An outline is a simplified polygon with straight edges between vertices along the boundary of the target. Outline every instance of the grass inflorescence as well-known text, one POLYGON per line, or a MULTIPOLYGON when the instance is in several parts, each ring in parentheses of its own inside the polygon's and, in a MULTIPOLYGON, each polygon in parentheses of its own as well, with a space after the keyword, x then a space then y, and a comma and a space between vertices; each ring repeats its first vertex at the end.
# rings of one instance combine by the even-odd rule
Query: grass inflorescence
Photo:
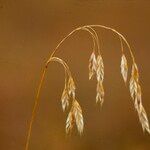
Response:
POLYGON ((88 66, 89 70, 89 80, 91 80, 95 75, 97 82, 96 89, 96 93, 95 100, 96 98, 96 103, 100 103, 102 105, 104 101, 104 94, 105 94, 103 85, 104 77, 104 63, 103 58, 101 52, 102 49, 100 47, 99 37, 97 33, 95 28, 101 28, 112 31, 118 38, 120 42, 121 48, 121 61, 120 65, 121 69, 121 73, 124 81, 127 85, 128 79, 128 74, 129 70, 128 66, 128 62, 125 54, 123 45, 126 44, 130 53, 132 61, 131 76, 130 74, 129 86, 130 94, 134 104, 135 110, 137 111, 140 123, 141 123, 144 132, 145 131, 146 131, 150 134, 149 122, 147 116, 147 115, 142 103, 142 93, 139 78, 139 73, 137 65, 135 61, 135 58, 128 42, 124 36, 120 33, 112 28, 106 26, 100 25, 87 25, 85 26, 79 27, 75 29, 62 39, 58 44, 50 56, 44 67, 42 75, 38 89, 34 105, 30 122, 29 123, 29 129, 27 134, 27 138, 25 150, 28 150, 30 138, 31 137, 32 125, 35 117, 39 102, 39 97, 42 85, 45 75, 47 69, 49 65, 52 61, 60 63, 64 68, 65 72, 65 83, 62 95, 60 99, 61 99, 62 109, 64 111, 68 111, 69 108, 69 110, 68 115, 66 121, 66 133, 69 134, 72 130, 75 124, 76 126, 78 131, 81 135, 83 133, 84 125, 83 112, 78 100, 77 100, 75 92, 76 92, 76 88, 73 76, 72 75, 70 69, 68 65, 65 61, 60 58, 56 57, 56 51, 57 53, 59 47, 63 44, 66 39, 76 32, 82 30, 88 32, 91 37, 92 37, 93 45, 91 54, 89 57, 89 62, 88 66))

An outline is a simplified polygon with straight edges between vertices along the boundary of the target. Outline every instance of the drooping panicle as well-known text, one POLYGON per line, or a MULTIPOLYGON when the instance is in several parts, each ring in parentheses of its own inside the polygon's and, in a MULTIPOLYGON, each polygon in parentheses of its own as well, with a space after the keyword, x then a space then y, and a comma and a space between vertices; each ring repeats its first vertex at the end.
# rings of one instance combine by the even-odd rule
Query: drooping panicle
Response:
POLYGON ((121 73, 124 81, 126 84, 128 72, 128 67, 127 60, 124 54, 123 54, 121 58, 121 63, 120 68, 121 66, 121 73))

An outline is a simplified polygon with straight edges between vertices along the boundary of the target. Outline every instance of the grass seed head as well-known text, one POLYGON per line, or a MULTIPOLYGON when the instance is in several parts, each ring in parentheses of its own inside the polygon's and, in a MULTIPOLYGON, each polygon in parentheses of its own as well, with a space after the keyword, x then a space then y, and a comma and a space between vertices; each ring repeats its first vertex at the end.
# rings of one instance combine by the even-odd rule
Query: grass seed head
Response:
POLYGON ((96 59, 95 52, 92 52, 92 53, 89 60, 89 80, 92 78, 96 71, 97 63, 96 59))
POLYGON ((120 68, 121 66, 121 73, 125 83, 127 82, 128 69, 127 60, 124 54, 123 54, 121 58, 121 63, 120 68))

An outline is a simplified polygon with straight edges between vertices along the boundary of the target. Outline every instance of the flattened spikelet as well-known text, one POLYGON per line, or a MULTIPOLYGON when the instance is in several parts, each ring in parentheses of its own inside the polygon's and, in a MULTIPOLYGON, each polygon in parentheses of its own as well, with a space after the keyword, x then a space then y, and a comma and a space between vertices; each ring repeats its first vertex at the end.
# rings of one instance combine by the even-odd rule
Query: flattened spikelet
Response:
POLYGON ((150 134, 149 122, 147 116, 146 112, 142 104, 141 105, 140 108, 141 106, 141 110, 142 111, 138 112, 139 118, 139 120, 142 126, 144 132, 145 130, 150 134))
POLYGON ((68 115, 66 122, 66 132, 67 134, 71 132, 73 127, 74 121, 74 117, 72 111, 73 110, 71 110, 68 115))
POLYGON ((68 92, 66 88, 64 88, 64 90, 62 94, 61 100, 62 104, 62 108, 64 112, 68 107, 69 105, 69 97, 68 92))
POLYGON ((135 77, 131 77, 130 82, 130 86, 129 87, 131 96, 134 100, 135 95, 137 92, 137 83, 134 78, 135 77))
POLYGON ((82 134, 84 126, 83 118, 82 111, 82 110, 78 102, 76 101, 78 100, 74 100, 73 105, 73 112, 76 124, 77 128, 79 133, 82 134))
POLYGON ((132 74, 131 74, 134 78, 136 81, 137 83, 139 79, 139 74, 137 65, 135 64, 137 63, 133 63, 132 68, 132 74))
POLYGON ((149 133, 150 133, 149 124, 149 123, 146 112, 142 104, 141 93, 141 89, 140 85, 138 85, 137 90, 136 96, 135 99, 135 107, 138 113, 140 123, 141 123, 143 130, 144 132, 145 130, 149 133))
POLYGON ((140 107, 142 103, 141 93, 142 95, 141 90, 141 88, 139 84, 138 84, 136 93, 135 94, 135 100, 134 105, 135 103, 135 107, 140 113, 141 109, 140 111, 141 107, 140 107))
POLYGON ((97 84, 97 92, 96 99, 96 103, 100 102, 101 106, 103 104, 104 100, 104 89, 102 83, 99 81, 97 84))
POLYGON ((92 53, 89 60, 89 80, 92 78, 96 71, 97 64, 96 59, 95 53, 93 51, 92 53))
POLYGON ((72 77, 70 75, 68 82, 68 91, 69 95, 73 97, 74 99, 75 97, 75 88, 76 90, 74 82, 72 77))
POLYGON ((97 81, 99 81, 103 82, 104 78, 104 67, 103 60, 101 56, 102 55, 98 55, 97 60, 97 68, 96 69, 97 81))
POLYGON ((100 54, 99 56, 98 54, 97 59, 97 66, 96 70, 97 84, 96 93, 97 91, 96 98, 96 103, 100 102, 101 106, 103 104, 104 100, 104 90, 102 82, 103 82, 104 78, 104 65, 103 60, 100 54))
POLYGON ((121 73, 125 83, 126 83, 127 80, 128 70, 127 60, 124 54, 123 54, 121 58, 121 67, 120 65, 121 69, 121 73))
POLYGON ((135 63, 132 65, 132 69, 130 82, 130 86, 129 87, 131 96, 134 100, 134 97, 137 92, 138 85, 139 75, 137 66, 135 63))
POLYGON ((82 134, 84 126, 82 111, 82 110, 78 102, 76 102, 78 101, 74 99, 73 102, 71 110, 68 115, 66 123, 66 133, 72 132, 71 131, 74 125, 75 122, 79 133, 82 134))
POLYGON ((150 132, 149 123, 146 112, 142 104, 142 100, 141 95, 142 95, 141 88, 139 84, 139 75, 137 65, 134 63, 132 66, 132 70, 130 82, 130 90, 131 96, 134 101, 134 105, 136 110, 138 113, 139 120, 142 126, 144 132, 146 130, 150 135, 150 132))

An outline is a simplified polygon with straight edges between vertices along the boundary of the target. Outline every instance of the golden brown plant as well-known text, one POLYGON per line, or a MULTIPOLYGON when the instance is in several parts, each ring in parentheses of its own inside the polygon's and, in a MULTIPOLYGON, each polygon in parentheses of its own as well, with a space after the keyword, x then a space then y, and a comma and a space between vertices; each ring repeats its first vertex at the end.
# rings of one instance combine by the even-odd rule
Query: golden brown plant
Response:
POLYGON ((78 31, 81 30, 88 32, 89 34, 92 38, 93 42, 93 46, 92 53, 89 59, 89 81, 94 76, 95 76, 97 80, 96 95, 96 102, 98 102, 102 105, 104 101, 104 89, 103 85, 104 75, 104 64, 103 59, 101 53, 99 38, 95 28, 102 28, 111 31, 117 35, 120 41, 121 47, 122 56, 121 57, 121 72, 124 82, 127 83, 128 71, 128 66, 126 57, 124 51, 123 44, 126 44, 129 50, 131 56, 132 62, 132 66, 131 77, 129 83, 129 85, 130 93, 134 103, 134 106, 138 114, 139 120, 142 126, 144 132, 146 130, 149 134, 150 132, 149 123, 146 112, 142 104, 142 100, 141 96, 142 94, 140 85, 139 80, 139 73, 138 68, 136 64, 135 59, 130 46, 129 44, 123 35, 117 31, 112 28, 106 26, 100 25, 86 25, 75 29, 62 39, 58 44, 50 56, 48 60, 45 64, 42 75, 39 85, 35 101, 32 112, 31 119, 29 123, 29 129, 27 135, 27 139, 26 143, 25 150, 28 150, 29 146, 29 143, 31 135, 33 121, 34 121, 39 102, 39 97, 42 85, 45 75, 47 69, 50 62, 54 61, 59 63, 64 67, 65 73, 65 84, 63 92, 61 98, 62 107, 63 111, 67 110, 70 104, 70 109, 66 122, 66 132, 67 134, 71 132, 73 128, 74 124, 76 124, 77 129, 80 134, 82 134, 84 126, 84 122, 83 118, 82 109, 79 103, 76 99, 75 92, 76 89, 74 81, 70 70, 69 67, 65 61, 55 56, 58 49, 63 43, 63 42, 73 34, 78 31))

